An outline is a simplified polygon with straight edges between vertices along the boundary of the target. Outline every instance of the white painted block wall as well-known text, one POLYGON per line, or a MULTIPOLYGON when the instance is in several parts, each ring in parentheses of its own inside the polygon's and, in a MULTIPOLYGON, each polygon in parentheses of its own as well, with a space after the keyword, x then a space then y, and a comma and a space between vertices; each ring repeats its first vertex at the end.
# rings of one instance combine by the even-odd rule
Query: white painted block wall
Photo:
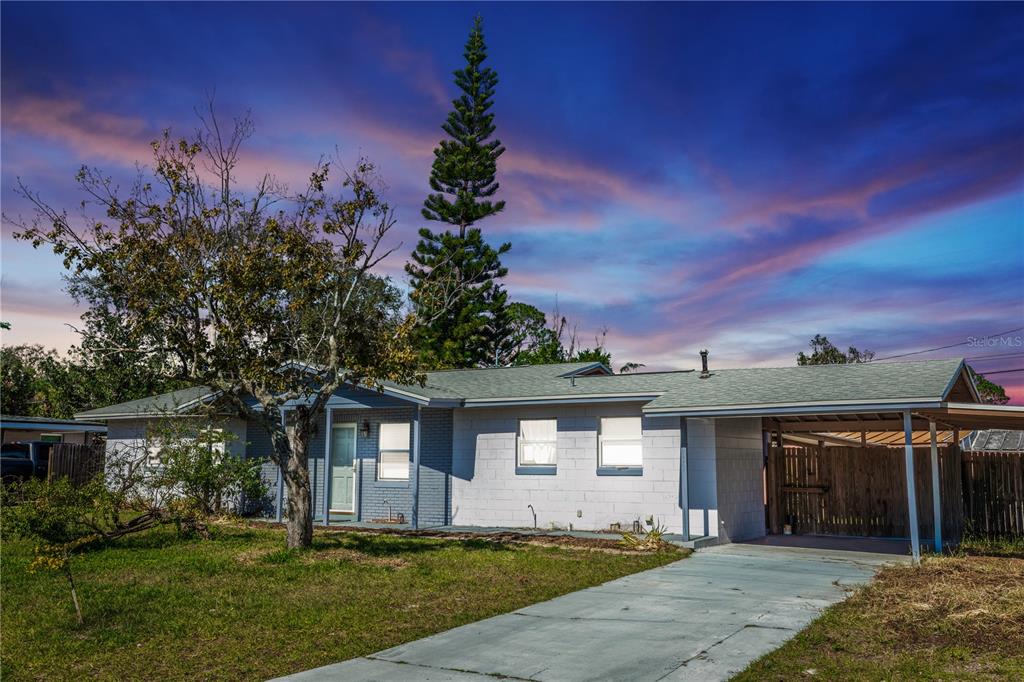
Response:
MULTIPOLYGON (((106 451, 109 457, 114 452, 127 449, 133 455, 138 452, 140 456, 146 452, 147 431, 158 428, 160 420, 156 419, 138 418, 140 419, 123 419, 109 420, 108 425, 106 451)), ((246 444, 246 423, 243 419, 232 418, 218 425, 233 434, 234 438, 228 445, 228 452, 240 456, 244 456, 246 444)), ((206 422, 197 419, 185 418, 183 422, 185 435, 196 433, 206 422)))
POLYGON ((718 514, 718 493, 716 455, 716 423, 714 419, 689 418, 686 420, 687 436, 687 464, 689 500, 688 499, 690 533, 692 537, 706 536, 717 537, 719 525, 718 514))
POLYGON ((682 515, 679 503, 679 478, 680 420, 676 417, 643 417, 643 476, 597 476, 597 420, 602 416, 641 416, 641 404, 605 404, 586 406, 538 406, 507 408, 466 408, 454 410, 452 498, 452 524, 478 526, 531 527, 534 519, 528 505, 534 505, 538 528, 565 527, 589 530, 606 529, 615 521, 629 528, 634 520, 652 518, 675 534, 681 531, 682 515), (515 469, 518 419, 553 418, 558 419, 557 470, 556 475, 517 475, 515 469))
POLYGON ((721 540, 729 542, 763 537, 766 531, 764 497, 762 426, 760 418, 721 418, 715 420, 715 443, 717 467, 717 488, 719 524, 718 533, 721 540))

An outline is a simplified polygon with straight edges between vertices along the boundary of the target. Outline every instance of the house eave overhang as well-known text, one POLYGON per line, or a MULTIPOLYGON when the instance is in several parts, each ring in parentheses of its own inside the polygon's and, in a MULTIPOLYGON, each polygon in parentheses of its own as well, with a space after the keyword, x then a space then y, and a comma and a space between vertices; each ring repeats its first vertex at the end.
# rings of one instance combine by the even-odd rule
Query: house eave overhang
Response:
POLYGON ((664 416, 706 417, 731 417, 738 416, 767 417, 785 415, 797 416, 802 415, 871 413, 940 408, 942 401, 937 399, 900 399, 865 402, 861 401, 834 401, 826 403, 807 403, 761 404, 710 407, 674 408, 670 407, 660 408, 644 407, 644 414, 664 416))
POLYGON ((496 407, 528 405, 565 404, 579 404, 617 402, 634 402, 647 401, 660 397, 660 393, 642 392, 644 393, 618 393, 577 395, 573 394, 549 396, 528 396, 505 398, 466 399, 463 403, 463 407, 470 408, 496 407))
POLYGON ((383 395, 417 404, 421 406, 434 407, 458 407, 463 401, 459 398, 446 398, 430 397, 419 394, 413 391, 402 390, 392 386, 384 386, 379 390, 383 395))
POLYGON ((951 412, 974 413, 993 413, 1020 414, 1024 415, 1024 406, 1001 405, 978 403, 943 402, 942 407, 951 412))
POLYGON ((101 415, 93 415, 89 416, 90 420, 107 422, 106 421, 134 419, 163 418, 189 418, 208 417, 208 414, 189 412, 167 411, 140 411, 138 412, 109 414, 101 415))
POLYGON ((2 426, 5 430, 18 431, 34 431, 59 432, 75 433, 76 432, 103 433, 107 431, 107 426, 95 423, 72 424, 62 423, 51 423, 44 420, 38 421, 31 421, 3 422, 2 426))

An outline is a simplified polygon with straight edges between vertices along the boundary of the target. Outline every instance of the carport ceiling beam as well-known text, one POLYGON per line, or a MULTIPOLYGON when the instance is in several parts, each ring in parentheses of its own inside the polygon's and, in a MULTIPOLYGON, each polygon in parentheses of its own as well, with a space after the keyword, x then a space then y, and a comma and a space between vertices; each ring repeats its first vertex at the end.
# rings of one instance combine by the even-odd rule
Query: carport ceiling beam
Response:
MULTIPOLYGON (((837 421, 801 422, 781 422, 782 429, 788 432, 817 432, 821 431, 842 432, 854 430, 883 431, 903 431, 904 423, 900 420, 865 420, 859 421, 845 420, 837 421)), ((915 430, 927 431, 930 423, 924 419, 914 419, 912 423, 915 430)))

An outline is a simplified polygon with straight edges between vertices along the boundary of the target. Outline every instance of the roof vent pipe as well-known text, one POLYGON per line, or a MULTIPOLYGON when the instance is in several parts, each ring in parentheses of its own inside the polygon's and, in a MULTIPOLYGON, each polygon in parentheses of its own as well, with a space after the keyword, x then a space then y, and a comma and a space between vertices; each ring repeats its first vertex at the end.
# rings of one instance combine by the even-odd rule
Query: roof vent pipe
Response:
POLYGON ((711 375, 709 371, 708 364, 708 359, 709 351, 705 349, 700 351, 702 369, 701 373, 700 378, 707 378, 711 375))

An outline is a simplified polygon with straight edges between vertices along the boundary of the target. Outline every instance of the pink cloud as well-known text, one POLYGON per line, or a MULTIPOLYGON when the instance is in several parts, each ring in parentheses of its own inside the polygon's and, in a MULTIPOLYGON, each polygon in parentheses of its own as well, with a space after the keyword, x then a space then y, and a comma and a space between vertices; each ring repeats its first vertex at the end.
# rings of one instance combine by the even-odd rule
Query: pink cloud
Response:
MULTIPOLYGON (((863 220, 870 219, 869 209, 871 201, 886 194, 927 180, 957 175, 972 178, 968 181, 955 183, 952 191, 928 197, 935 202, 935 210, 1002 189, 1021 176, 1024 167, 1020 162, 1021 144, 1015 140, 999 137, 985 143, 963 148, 950 149, 936 148, 898 164, 889 164, 876 168, 863 180, 846 181, 839 189, 800 193, 777 193, 752 199, 738 194, 735 189, 723 187, 728 205, 736 207, 725 219, 723 226, 733 229, 745 229, 751 226, 764 228, 773 226, 780 216, 805 215, 822 217, 841 216, 854 216, 863 220)), ((794 178, 790 185, 802 188, 815 187, 814 177, 794 178)))
MULTIPOLYGON (((499 179, 502 184, 502 196, 515 210, 515 218, 506 218, 522 227, 536 222, 557 223, 564 229, 592 230, 600 225, 597 210, 558 210, 557 203, 568 197, 578 202, 582 197, 593 197, 599 205, 614 201, 635 210, 639 214, 676 222, 690 214, 690 202, 681 196, 668 196, 650 191, 645 184, 630 181, 627 174, 617 174, 592 164, 547 154, 540 155, 528 150, 528 144, 506 142, 507 151, 499 159, 499 179)), ((433 151, 444 133, 428 133, 399 127, 368 116, 360 116, 346 124, 346 130, 357 139, 373 139, 424 170, 424 189, 433 151)))
POLYGON ((137 160, 149 158, 150 152, 146 143, 157 136, 158 131, 150 130, 142 119, 100 112, 90 111, 81 100, 21 95, 14 100, 6 99, 3 109, 5 135, 28 134, 68 146, 81 156, 108 160, 123 165, 131 165, 137 160))

